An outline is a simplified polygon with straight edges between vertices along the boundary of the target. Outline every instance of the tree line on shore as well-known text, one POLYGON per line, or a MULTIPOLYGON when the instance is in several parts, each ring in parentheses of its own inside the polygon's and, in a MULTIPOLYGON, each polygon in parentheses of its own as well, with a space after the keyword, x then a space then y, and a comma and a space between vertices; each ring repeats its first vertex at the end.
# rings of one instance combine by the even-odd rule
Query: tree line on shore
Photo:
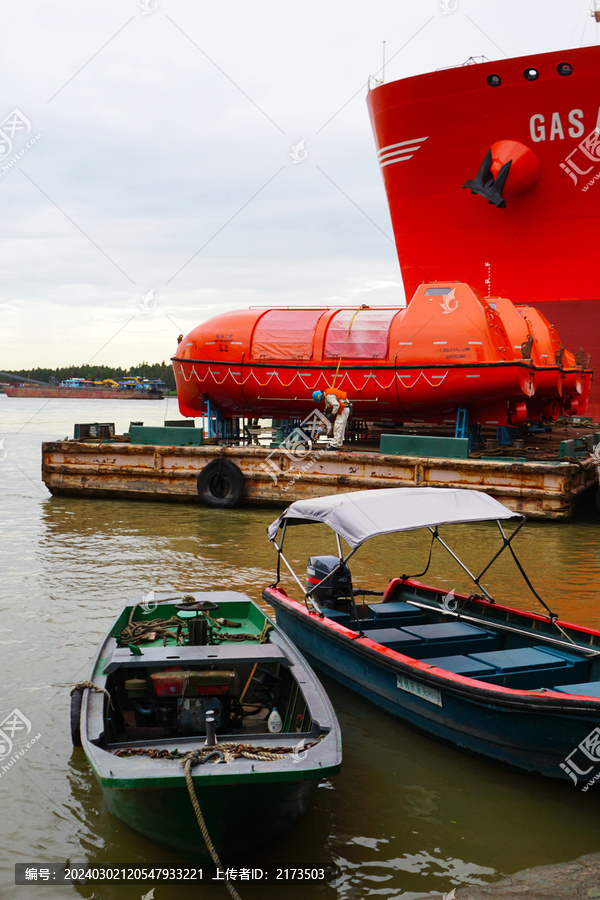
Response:
POLYGON ((52 377, 60 382, 68 378, 81 377, 95 381, 102 381, 106 379, 111 379, 118 381, 131 376, 163 380, 171 390, 175 390, 175 382, 173 370, 171 364, 166 362, 150 364, 146 361, 127 369, 102 365, 92 365, 84 364, 53 368, 38 367, 34 369, 4 370, 9 374, 48 383, 52 377))

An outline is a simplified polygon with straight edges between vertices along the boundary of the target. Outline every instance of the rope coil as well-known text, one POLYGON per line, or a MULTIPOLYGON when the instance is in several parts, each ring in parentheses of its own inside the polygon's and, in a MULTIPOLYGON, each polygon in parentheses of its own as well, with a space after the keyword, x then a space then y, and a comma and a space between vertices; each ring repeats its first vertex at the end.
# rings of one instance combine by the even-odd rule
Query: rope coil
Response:
MULTIPOLYGON (((211 757, 218 753, 223 757, 219 762, 229 763, 241 757, 255 760, 270 761, 283 759, 288 755, 298 753, 298 745, 290 746, 270 746, 264 747, 239 743, 234 741, 219 743, 216 747, 197 748, 191 751, 182 753, 178 749, 170 750, 154 748, 124 748, 113 751, 115 756, 122 758, 130 756, 147 756, 154 759, 179 760, 183 766, 190 760, 193 767, 211 761, 211 757)), ((309 750, 323 739, 321 735, 316 741, 305 741, 302 750, 309 750)))

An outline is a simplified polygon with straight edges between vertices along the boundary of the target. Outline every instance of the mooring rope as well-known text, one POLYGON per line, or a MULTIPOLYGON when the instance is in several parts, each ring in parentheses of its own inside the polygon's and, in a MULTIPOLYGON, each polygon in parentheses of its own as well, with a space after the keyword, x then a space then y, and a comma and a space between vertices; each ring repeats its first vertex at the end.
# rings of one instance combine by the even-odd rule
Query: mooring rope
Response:
POLYGON ((177 643, 183 643, 183 638, 181 634, 175 634, 169 629, 173 628, 182 629, 182 621, 175 616, 167 620, 158 618, 145 622, 138 622, 134 623, 130 621, 124 628, 119 637, 120 643, 137 645, 148 641, 151 634, 155 634, 155 638, 162 638, 165 643, 168 638, 176 639, 177 643))
MULTIPOLYGON (((192 770, 194 763, 191 755, 189 755, 185 763, 185 777, 189 795, 195 815, 207 848, 216 868, 222 871, 223 869, 221 861, 208 831, 193 783, 192 770)), ((226 879, 225 885, 231 897, 235 900, 241 900, 240 896, 230 881, 226 879)))
MULTIPOLYGON (((270 761, 284 758, 286 754, 297 752, 297 746, 291 747, 280 746, 263 748, 231 742, 227 742, 210 747, 200 748, 183 754, 176 750, 169 751, 152 748, 133 748, 114 751, 114 755, 120 757, 145 755, 155 759, 178 759, 184 767, 186 784, 194 812, 207 849, 216 868, 223 872, 222 864, 207 827, 193 782, 192 770, 195 766, 218 759, 218 763, 228 763, 241 756, 251 759, 270 761)), ((232 883, 225 878, 225 885, 233 900, 242 900, 232 883)), ((316 741, 305 742, 303 750, 306 750, 316 745, 324 736, 320 736, 316 741)))
MULTIPOLYGON (((137 645, 148 642, 154 634, 153 640, 162 639, 165 646, 168 639, 175 639, 177 644, 184 644, 185 640, 182 633, 183 621, 176 616, 166 619, 158 618, 143 622, 133 622, 133 609, 129 621, 118 638, 121 644, 128 644, 137 645), (173 628, 177 628, 177 633, 173 633, 173 628)), ((221 631, 222 628, 241 628, 243 623, 221 618, 213 619, 205 610, 202 615, 213 628, 212 641, 216 643, 224 641, 257 641, 262 644, 266 641, 271 624, 268 620, 266 620, 260 635, 246 633, 221 631)))
MULTIPOLYGON (((213 746, 197 749, 183 753, 176 749, 171 750, 152 748, 124 748, 113 751, 114 755, 119 757, 138 756, 147 756, 156 759, 179 760, 183 766, 188 758, 193 758, 197 766, 209 761, 210 756, 217 752, 223 753, 223 763, 229 763, 240 757, 256 760, 269 761, 283 759, 288 754, 294 754, 297 750, 297 746, 273 746, 261 747, 230 741, 213 746)), ((307 750, 314 746, 318 741, 305 742, 302 749, 307 750)))

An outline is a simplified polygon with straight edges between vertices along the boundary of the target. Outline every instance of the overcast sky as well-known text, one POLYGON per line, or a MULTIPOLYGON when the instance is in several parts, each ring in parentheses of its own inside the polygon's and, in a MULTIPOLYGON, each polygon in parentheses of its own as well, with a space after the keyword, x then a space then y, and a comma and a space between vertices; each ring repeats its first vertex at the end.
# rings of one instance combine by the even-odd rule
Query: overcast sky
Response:
POLYGON ((381 75, 382 41, 386 41, 386 81, 462 63, 473 55, 497 59, 600 42, 600 30, 588 13, 591 0, 372 0, 368 4, 318 0, 285 3, 268 0, 62 0, 20 0, 3 8, 2 29, 0 130, 13 144, 0 140, 1 280, 0 288, 1 344, 0 369, 94 362, 118 365, 167 360, 176 348, 176 336, 221 311, 257 305, 396 304, 405 299, 365 100, 369 75, 381 75))

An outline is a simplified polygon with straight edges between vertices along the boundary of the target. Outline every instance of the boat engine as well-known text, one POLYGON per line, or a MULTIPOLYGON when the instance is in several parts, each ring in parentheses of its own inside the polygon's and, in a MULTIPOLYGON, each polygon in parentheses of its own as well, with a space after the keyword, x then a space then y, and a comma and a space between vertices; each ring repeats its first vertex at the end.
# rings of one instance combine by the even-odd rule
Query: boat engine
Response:
POLYGON ((236 676, 234 670, 224 669, 198 670, 173 669, 150 674, 142 691, 140 683, 142 679, 125 682, 125 688, 130 699, 134 700, 135 722, 138 727, 160 727, 170 734, 181 736, 206 734, 206 716, 212 712, 216 731, 229 731, 231 715, 231 700, 236 676), (132 681, 136 681, 134 692, 132 681))
POLYGON ((351 574, 347 564, 341 562, 340 558, 335 556, 315 556, 309 558, 307 567, 306 582, 306 588, 308 592, 313 588, 311 595, 317 603, 326 607, 334 608, 339 600, 352 601, 353 594, 351 574))

